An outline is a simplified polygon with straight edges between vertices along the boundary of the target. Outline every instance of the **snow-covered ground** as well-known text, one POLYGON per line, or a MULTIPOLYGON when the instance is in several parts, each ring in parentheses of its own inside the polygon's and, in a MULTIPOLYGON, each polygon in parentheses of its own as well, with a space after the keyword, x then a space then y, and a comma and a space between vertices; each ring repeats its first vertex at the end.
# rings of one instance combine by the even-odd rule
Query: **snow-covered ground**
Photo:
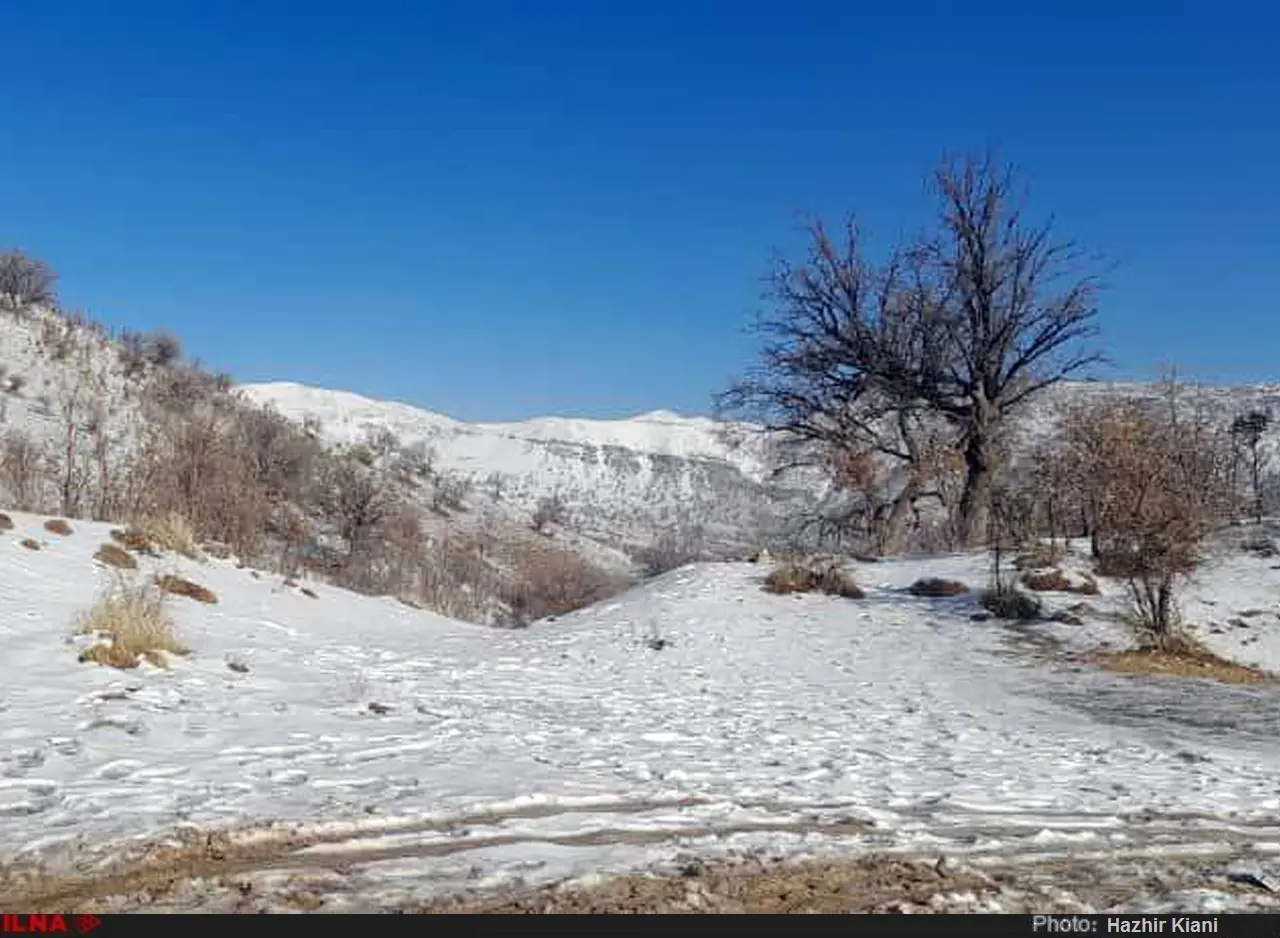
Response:
MULTIPOLYGON (((995 857, 1223 850, 1273 863, 1280 851, 1280 698, 1275 689, 1103 674, 1049 652, 1039 637, 1050 631, 1069 645, 1123 644, 1126 634, 1103 615, 1115 597, 1096 597, 1087 624, 1020 628, 974 619, 974 598, 916 599, 903 588, 926 574, 984 583, 986 558, 964 555, 858 565, 866 600, 768 595, 752 565, 701 565, 675 571, 609 603, 516 631, 492 630, 312 583, 316 597, 227 561, 143 560, 143 573, 176 571, 217 593, 215 606, 173 596, 169 603, 191 656, 128 672, 78 662, 71 622, 117 574, 91 560, 109 527, 76 522, 66 538, 42 530, 43 518, 13 514, 17 528, 0 536, 0 860, 62 864, 113 855, 125 841, 166 835, 183 826, 231 830, 230 844, 280 846, 266 879, 293 865, 323 867, 352 907, 385 905, 469 885, 542 881, 640 867, 691 849, 708 855, 757 848, 793 854, 878 851, 995 857), (45 543, 39 552, 19 546, 28 535, 45 543)), ((1219 610, 1256 608, 1246 658, 1274 664, 1280 643, 1280 573, 1232 559, 1236 572, 1208 572, 1197 590, 1218 589, 1219 610), (1231 590, 1248 581, 1247 607, 1231 590)))

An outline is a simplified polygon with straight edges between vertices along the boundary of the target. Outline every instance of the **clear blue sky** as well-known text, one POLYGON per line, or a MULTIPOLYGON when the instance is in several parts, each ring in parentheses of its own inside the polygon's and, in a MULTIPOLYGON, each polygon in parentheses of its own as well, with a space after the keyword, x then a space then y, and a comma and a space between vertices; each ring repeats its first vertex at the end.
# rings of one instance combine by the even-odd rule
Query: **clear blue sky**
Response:
POLYGON ((203 360, 243 381, 288 379, 405 400, 466 419, 509 420, 546 412, 618 417, 658 408, 705 413, 711 394, 748 363, 754 344, 742 331, 757 306, 760 279, 775 249, 794 250, 797 218, 858 210, 875 234, 889 239, 926 219, 922 177, 944 151, 999 145, 1031 182, 1034 207, 1056 213, 1061 227, 1119 262, 1100 317, 1117 376, 1152 377, 1166 361, 1205 381, 1280 381, 1280 13, 1265 3, 708 3, 696 2, 352 3, 5 0, 0 18, 0 245, 21 245, 60 269, 64 301, 117 325, 172 328, 203 360))

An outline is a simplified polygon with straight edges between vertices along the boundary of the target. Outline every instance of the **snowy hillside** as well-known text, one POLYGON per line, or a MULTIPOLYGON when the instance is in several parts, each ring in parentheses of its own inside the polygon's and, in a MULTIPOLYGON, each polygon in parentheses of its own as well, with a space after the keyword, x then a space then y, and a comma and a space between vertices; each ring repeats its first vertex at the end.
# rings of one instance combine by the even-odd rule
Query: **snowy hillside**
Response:
POLYGON ((664 410, 617 421, 549 417, 511 424, 467 424, 405 404, 376 401, 346 392, 324 390, 290 383, 243 385, 239 390, 256 403, 269 404, 288 418, 318 421, 322 437, 337 445, 357 444, 379 430, 391 431, 403 447, 422 445, 433 451, 438 467, 474 480, 478 498, 486 498, 496 477, 501 480, 498 501, 508 510, 528 515, 541 498, 556 496, 565 501, 576 529, 610 542, 631 541, 640 544, 673 527, 702 525, 713 541, 758 547, 760 533, 796 495, 768 482, 772 465, 768 440, 748 426, 718 423, 705 417, 685 418, 664 410))
MULTIPOLYGON (((91 559, 109 529, 77 522, 66 537, 47 532, 40 517, 14 514, 16 528, 0 537, 0 843, 1 861, 43 864, 47 874, 119 875, 95 882, 0 874, 0 904, 111 907, 113 895, 154 867, 171 883, 152 900, 155 908, 284 908, 304 888, 313 909, 383 910, 462 888, 528 884, 643 867, 690 852, 711 856, 761 849, 780 855, 895 853, 1026 862, 1070 855, 1199 855, 1268 869, 1280 852, 1280 698, 1274 685, 1240 688, 1199 681, 1121 677, 1083 666, 1072 652, 1127 639, 1107 613, 1117 600, 1106 588, 1083 624, 1020 629, 976 620, 973 598, 922 599, 903 589, 923 574, 983 582, 987 560, 979 554, 857 565, 866 600, 764 594, 752 565, 701 565, 671 573, 611 602, 517 631, 494 631, 313 583, 303 590, 225 561, 142 557, 138 576, 175 571, 215 593, 212 605, 172 596, 168 603, 191 655, 125 672, 78 661, 72 621, 117 574, 91 559)), ((1225 617, 1242 604, 1234 586, 1249 581, 1254 660, 1280 663, 1280 575, 1261 562, 1228 559, 1194 588, 1225 617)), ((1224 881, 1198 907, 1267 900, 1263 892, 1241 895, 1224 881)))

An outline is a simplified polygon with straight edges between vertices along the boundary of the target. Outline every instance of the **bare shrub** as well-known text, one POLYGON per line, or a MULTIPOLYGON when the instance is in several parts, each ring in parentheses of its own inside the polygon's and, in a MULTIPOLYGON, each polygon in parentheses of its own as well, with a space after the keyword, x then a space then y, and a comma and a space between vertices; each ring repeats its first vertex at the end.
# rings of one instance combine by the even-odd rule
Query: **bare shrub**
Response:
POLYGON ((655 576, 678 568, 697 561, 702 558, 704 537, 701 526, 691 526, 672 529, 665 531, 651 544, 636 550, 632 557, 643 566, 646 575, 655 576))
POLYGON ((109 542, 101 545, 94 555, 94 559, 103 564, 114 568, 131 570, 136 569, 138 565, 136 559, 126 550, 115 544, 109 542))
POLYGON ((57 304, 56 284, 58 275, 44 262, 31 257, 21 250, 13 249, 0 253, 0 308, 13 312, 21 312, 35 305, 51 307, 57 304))
POLYGON ((169 511, 157 517, 145 519, 139 522, 134 530, 135 534, 141 533, 147 540, 149 548, 167 550, 189 558, 197 558, 200 553, 194 529, 188 520, 177 511, 169 511))
POLYGON ((865 599, 865 593, 858 585, 851 575, 834 562, 823 562, 812 559, 808 561, 794 561, 778 565, 765 576, 764 587, 766 591, 779 594, 817 592, 853 599, 865 599))
POLYGON ((540 545, 523 552, 518 568, 519 581, 503 588, 503 597, 519 622, 526 622, 579 609, 609 597, 621 587, 620 582, 574 553, 540 545))
POLYGON ((43 526, 46 531, 61 536, 68 536, 72 534, 73 530, 67 521, 63 519, 50 519, 45 522, 43 526))
POLYGON ((1230 505, 1230 448, 1224 433, 1207 415, 1179 408, 1176 388, 1172 388, 1166 407, 1135 399, 1105 401, 1072 413, 1066 424, 1066 446, 1090 516, 1100 574, 1121 577, 1128 581, 1136 619, 1158 641, 1167 641, 1176 624, 1174 589, 1177 578, 1190 572, 1198 562, 1201 544, 1218 525, 1230 505))
POLYGON ((534 531, 542 534, 546 534, 550 525, 563 523, 567 513, 563 500, 557 494, 540 499, 535 508, 531 521, 531 526, 534 531))
POLYGON ((157 330, 141 338, 141 346, 142 354, 149 363, 157 367, 164 368, 168 367, 180 360, 183 353, 183 347, 181 341, 174 335, 164 330, 157 330))
POLYGON ((93 635, 105 640, 87 650, 80 658, 122 668, 134 668, 143 657, 160 666, 164 666, 163 652, 184 655, 189 651, 178 638, 172 621, 165 608, 162 593, 151 584, 135 583, 121 578, 99 598, 91 608, 77 619, 76 630, 79 634, 93 635))
POLYGON ((0 513, 0 531, 12 530, 15 526, 14 523, 8 514, 4 513, 0 513))
POLYGON ((439 473, 432 479, 431 506, 438 513, 447 510, 464 510, 464 500, 471 490, 472 484, 470 479, 453 473, 439 473))
POLYGON ((207 588, 181 577, 171 574, 165 574, 156 578, 156 585, 161 592, 190 598, 205 604, 216 604, 218 600, 216 594, 207 588))
POLYGON ((969 586, 962 582, 940 578, 930 577, 919 579, 909 586, 907 591, 912 595, 923 597, 949 597, 965 595, 970 592, 969 586))
POLYGON ((46 452, 23 431, 11 430, 0 441, 0 480, 7 492, 14 507, 26 511, 38 511, 49 506, 52 477, 46 452))
POLYGON ((41 544, 34 539, 29 537, 23 539, 20 543, 23 548, 34 551, 38 551, 42 549, 41 544))

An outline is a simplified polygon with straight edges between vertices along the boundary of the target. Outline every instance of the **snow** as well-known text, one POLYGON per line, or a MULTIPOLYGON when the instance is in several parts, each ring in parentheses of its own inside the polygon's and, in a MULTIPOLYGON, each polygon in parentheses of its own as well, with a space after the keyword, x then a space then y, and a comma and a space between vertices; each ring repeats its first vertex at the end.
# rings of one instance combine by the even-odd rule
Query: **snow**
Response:
MULTIPOLYGON (((673 572, 608 603, 516 631, 488 629, 310 582, 318 598, 225 560, 143 559, 143 574, 176 571, 217 593, 215 606, 174 597, 169 604, 192 654, 165 670, 144 666, 130 673, 78 662, 70 623, 116 575, 90 559, 109 528, 76 521, 68 538, 44 532, 41 517, 13 514, 17 527, 0 538, 0 669, 0 858, 58 862, 188 826, 224 828, 245 841, 303 844, 293 861, 357 864, 364 894, 428 894, 471 882, 530 882, 650 864, 677 851, 764 849, 799 855, 871 850, 996 856, 1061 851, 1245 851, 1280 841, 1280 700, 1275 689, 1107 675, 1033 652, 1024 629, 973 620, 974 598, 913 598, 903 588, 923 575, 984 582, 987 558, 966 554, 857 565, 866 600, 765 594, 755 565, 697 565, 673 572), (28 535, 45 543, 39 552, 18 545, 28 535)), ((1276 604, 1280 576, 1238 564, 1238 572, 1208 575, 1202 590, 1252 581, 1251 602, 1276 604)), ((1280 632, 1259 630, 1258 658, 1276 655, 1280 632)))

